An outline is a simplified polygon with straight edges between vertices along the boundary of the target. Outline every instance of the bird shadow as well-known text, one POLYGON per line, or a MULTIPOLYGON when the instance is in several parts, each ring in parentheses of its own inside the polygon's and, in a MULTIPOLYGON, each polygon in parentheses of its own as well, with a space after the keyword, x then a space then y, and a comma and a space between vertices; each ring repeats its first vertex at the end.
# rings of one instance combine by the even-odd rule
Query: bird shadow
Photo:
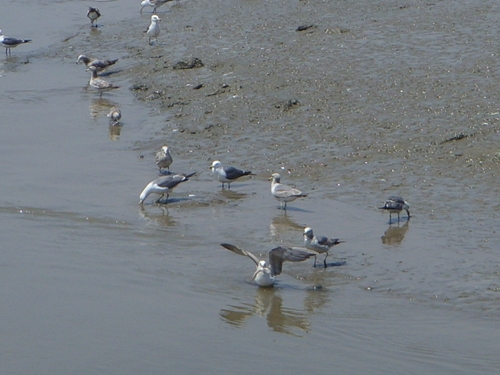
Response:
POLYGON ((103 72, 99 73, 99 76, 102 77, 108 77, 115 74, 122 72, 122 69, 118 69, 120 70, 115 70, 103 72))
POLYGON ((391 219, 388 221, 388 225, 396 224, 397 222, 398 226, 401 222, 409 222, 411 216, 409 217, 405 217, 401 218, 398 220, 397 218, 393 219, 391 219))
POLYGON ((298 212, 311 213, 312 211, 304 209, 303 209, 293 206, 285 208, 280 207, 282 206, 277 206, 277 210, 278 209, 284 212, 282 213, 285 214, 288 212, 298 212))
POLYGON ((325 267, 323 263, 318 264, 318 262, 315 267, 313 264, 313 268, 321 268, 337 267, 342 266, 347 264, 347 262, 345 261, 340 261, 336 262, 331 262, 326 264, 326 267, 325 267))

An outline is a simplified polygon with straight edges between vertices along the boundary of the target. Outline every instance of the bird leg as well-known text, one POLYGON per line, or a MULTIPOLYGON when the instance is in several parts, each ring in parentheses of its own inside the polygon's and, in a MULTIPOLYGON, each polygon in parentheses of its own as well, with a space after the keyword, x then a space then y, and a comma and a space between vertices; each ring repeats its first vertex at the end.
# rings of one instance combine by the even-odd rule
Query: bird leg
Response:
POLYGON ((326 252, 326 255, 324 259, 324 267, 327 268, 327 265, 326 260, 329 254, 330 253, 326 252))

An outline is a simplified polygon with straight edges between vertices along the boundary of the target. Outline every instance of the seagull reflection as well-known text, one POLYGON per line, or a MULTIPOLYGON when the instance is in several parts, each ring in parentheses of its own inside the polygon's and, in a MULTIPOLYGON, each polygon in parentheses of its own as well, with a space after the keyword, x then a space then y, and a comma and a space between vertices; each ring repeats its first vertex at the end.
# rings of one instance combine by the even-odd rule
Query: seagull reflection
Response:
POLYGON ((386 245, 397 245, 401 244, 407 231, 409 228, 409 220, 407 220, 404 224, 404 225, 400 227, 398 226, 391 226, 385 231, 383 236, 381 236, 382 243, 386 245))
POLYGON ((109 125, 109 136, 112 141, 120 140, 119 139, 121 133, 122 125, 120 124, 116 125, 109 125))
POLYGON ((273 241, 280 241, 282 236, 286 233, 290 233, 294 235, 298 230, 302 230, 304 226, 298 224, 294 221, 286 214, 286 210, 285 212, 279 214, 272 219, 270 225, 270 229, 271 237, 273 241))
POLYGON ((258 288, 256 292, 254 304, 243 304, 240 306, 232 305, 225 309, 221 309, 220 314, 222 320, 231 325, 239 327, 243 326, 246 320, 252 316, 265 317, 269 328, 276 332, 299 336, 294 332, 297 328, 302 331, 308 332, 310 328, 310 323, 306 315, 303 311, 293 308, 285 307, 281 296, 273 289, 266 289, 258 288))
POLYGON ((160 205, 156 205, 152 206, 147 209, 142 205, 140 205, 139 213, 142 218, 156 224, 161 227, 169 227, 178 226, 178 224, 169 214, 167 207, 160 205), (153 211, 160 211, 157 213, 153 213, 153 211))
POLYGON ((91 99, 89 107, 89 111, 92 118, 95 119, 99 117, 105 117, 108 115, 110 107, 118 107, 117 103, 108 99, 98 97, 100 98, 95 98, 91 99))
POLYGON ((239 200, 244 198, 248 195, 245 193, 243 193, 237 192, 233 190, 223 189, 224 190, 220 190, 219 193, 229 200, 239 200))

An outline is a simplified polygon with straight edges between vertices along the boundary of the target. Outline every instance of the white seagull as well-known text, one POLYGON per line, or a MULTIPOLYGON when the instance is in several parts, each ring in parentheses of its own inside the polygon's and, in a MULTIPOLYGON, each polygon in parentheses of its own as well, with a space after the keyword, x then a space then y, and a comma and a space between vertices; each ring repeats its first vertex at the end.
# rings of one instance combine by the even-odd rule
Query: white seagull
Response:
POLYGON ((388 222, 391 222, 392 217, 392 213, 397 213, 398 217, 398 223, 400 220, 400 212, 404 209, 407 213, 408 220, 410 218, 409 205, 402 197, 398 196, 392 196, 388 197, 383 207, 378 208, 389 212, 390 216, 390 221, 388 222))
POLYGON ((315 255, 303 250, 297 249, 293 249, 279 246, 269 251, 268 256, 268 262, 259 259, 253 254, 230 244, 222 243, 221 246, 237 254, 249 257, 256 264, 256 269, 252 277, 251 281, 255 281, 260 287, 268 287, 274 285, 276 278, 276 276, 281 274, 283 262, 287 261, 294 262, 301 262, 315 255))
POLYGON ((91 77, 89 82, 89 86, 99 91, 100 93, 100 97, 102 97, 102 93, 105 91, 116 89, 120 87, 112 84, 98 77, 97 73, 97 69, 95 66, 91 66, 86 70, 90 70, 91 73, 91 77))
POLYGON ((96 27, 97 27, 97 24, 94 26, 94 22, 101 16, 99 9, 91 7, 88 8, 87 17, 90 19, 91 23, 91 27, 96 27))
MULTIPOLYGON (((303 234, 305 247, 310 250, 314 251, 318 253, 326 253, 324 260, 324 266, 326 269, 327 265, 326 260, 329 254, 329 250, 334 246, 341 243, 346 241, 341 241, 337 238, 331 238, 323 236, 314 236, 312 228, 306 227, 303 234)), ((315 257, 314 267, 316 267, 316 255, 315 257)))
POLYGON ((31 42, 31 39, 20 39, 2 35, 2 30, 0 30, 0 42, 5 49, 7 49, 5 51, 6 55, 11 55, 11 48, 14 48, 21 44, 31 42))
POLYGON ((167 145, 164 145, 156 154, 155 158, 155 162, 159 169, 160 175, 161 173, 161 169, 163 168, 167 168, 170 174, 169 166, 172 164, 173 160, 168 147, 167 145))
POLYGON ((154 203, 158 203, 165 194, 167 195, 167 201, 170 192, 178 185, 183 182, 189 181, 189 177, 193 176, 196 172, 188 174, 180 174, 165 176, 163 176, 150 182, 143 190, 140 195, 139 204, 143 204, 144 201, 151 193, 160 194, 160 197, 154 203))
POLYGON ((156 9, 162 5, 173 0, 145 0, 141 2, 141 6, 140 13, 142 13, 144 6, 145 8, 147 6, 155 8, 153 9, 153 13, 154 15, 156 13, 156 9))
POLYGON ((252 171, 243 171, 238 169, 231 166, 226 167, 222 166, 220 161, 217 160, 212 163, 211 168, 214 179, 222 183, 222 187, 223 189, 226 182, 228 185, 228 189, 230 189, 230 184, 239 178, 248 175, 252 175, 252 171))
POLYGON ((161 19, 155 14, 151 16, 151 23, 146 31, 147 36, 148 34, 149 41, 149 45, 151 45, 151 39, 155 37, 155 42, 157 42, 157 38, 160 32, 160 27, 157 21, 161 21, 161 19))
POLYGON ((109 119, 110 126, 111 125, 118 125, 121 118, 121 111, 119 108, 113 107, 110 110, 110 111, 107 116, 109 119))
POLYGON ((280 207, 285 210, 287 202, 291 202, 301 197, 307 197, 307 194, 302 193, 301 191, 290 186, 279 183, 281 178, 278 173, 273 173, 270 180, 272 180, 271 187, 271 192, 274 198, 280 201, 280 207))
POLYGON ((99 60, 94 58, 90 58, 85 55, 79 55, 76 63, 78 64, 78 63, 82 62, 87 66, 85 67, 90 68, 90 66, 94 66, 95 67, 97 72, 99 72, 103 70, 111 65, 115 64, 118 60, 119 59, 107 60, 99 60))

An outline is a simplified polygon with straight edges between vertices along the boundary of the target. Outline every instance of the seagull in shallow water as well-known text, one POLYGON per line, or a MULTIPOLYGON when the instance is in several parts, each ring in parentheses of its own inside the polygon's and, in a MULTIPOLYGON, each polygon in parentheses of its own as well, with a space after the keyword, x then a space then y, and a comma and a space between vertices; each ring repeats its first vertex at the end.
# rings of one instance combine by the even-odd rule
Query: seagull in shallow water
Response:
POLYGON ((273 249, 268 252, 268 262, 259 259, 253 254, 230 244, 222 243, 221 246, 237 254, 249 257, 256 264, 256 269, 252 277, 251 281, 255 281, 260 287, 268 287, 274 285, 277 275, 281 274, 283 262, 287 261, 294 262, 301 262, 315 255, 303 250, 284 247, 279 246, 273 249))
POLYGON ((166 193, 168 201, 169 194, 175 187, 181 183, 189 180, 189 177, 193 176, 196 172, 188 174, 179 174, 173 175, 163 176, 152 181, 144 188, 140 195, 140 199, 139 204, 143 204, 144 201, 151 193, 160 194, 160 197, 154 203, 158 203, 166 193))
MULTIPOLYGON (((337 238, 331 238, 323 236, 314 236, 312 228, 306 227, 303 234, 304 238, 304 244, 307 249, 314 251, 318 253, 326 253, 324 260, 324 266, 326 269, 327 265, 326 260, 329 254, 329 250, 334 246, 346 241, 341 241, 337 238)), ((315 257, 314 267, 316 267, 316 255, 315 257)))
POLYGON ((151 45, 151 38, 155 38, 155 42, 157 42, 157 38, 160 32, 160 27, 157 21, 161 21, 161 19, 155 14, 151 16, 151 23, 146 31, 147 36, 148 34, 149 41, 149 45, 151 45))
POLYGON ((7 49, 5 51, 6 55, 11 55, 11 48, 14 48, 21 44, 31 42, 31 39, 20 39, 2 35, 2 30, 0 30, 0 42, 5 49, 7 49))
POLYGON ((407 216, 408 220, 410 218, 409 205, 402 197, 398 196, 392 196, 388 197, 384 205, 384 206, 378 208, 389 212, 390 216, 390 221, 388 222, 391 222, 392 217, 392 213, 397 213, 398 217, 398 223, 400 220, 400 213, 403 209, 407 212, 407 216))
POLYGON ((97 27, 97 24, 94 26, 94 22, 101 16, 99 9, 91 7, 88 8, 87 17, 90 19, 91 23, 91 27, 96 27, 97 27))
POLYGON ((97 69, 95 66, 91 66, 86 70, 90 70, 91 74, 91 77, 89 82, 89 86, 99 91, 101 98, 104 91, 108 91, 119 88, 121 86, 117 86, 110 83, 98 77, 97 73, 97 69))
POLYGON ((161 169, 163 168, 167 168, 170 174, 169 166, 173 163, 173 159, 170 153, 168 146, 164 145, 156 154, 155 159, 156 165, 158 166, 160 174, 161 174, 161 169))
POLYGON ((119 108, 113 107, 110 110, 110 111, 107 116, 109 119, 110 126, 111 125, 118 125, 121 118, 121 111, 119 108))
POLYGON ((228 189, 230 189, 230 184, 239 178, 248 175, 252 175, 252 171, 243 171, 238 169, 231 166, 225 167, 222 165, 220 161, 217 160, 212 163, 211 168, 214 179, 222 183, 222 187, 223 189, 226 182, 228 185, 228 189))
POLYGON ((155 8, 153 9, 153 13, 154 15, 156 13, 156 9, 162 5, 173 0, 145 0, 141 2, 141 6, 140 13, 142 13, 144 6, 145 8, 147 6, 155 8))
POLYGON ((85 55, 79 55, 77 60, 77 64, 81 62, 85 64, 87 68, 91 68, 89 67, 92 66, 96 67, 96 71, 99 72, 103 70, 111 65, 115 64, 118 60, 119 59, 108 60, 104 60, 92 59, 88 57, 85 55))
POLYGON ((271 187, 271 192, 274 198, 280 201, 280 207, 286 210, 286 206, 287 202, 291 202, 298 198, 303 197, 307 197, 307 194, 302 193, 301 191, 290 186, 279 183, 281 178, 278 173, 273 173, 270 180, 272 180, 271 187))

